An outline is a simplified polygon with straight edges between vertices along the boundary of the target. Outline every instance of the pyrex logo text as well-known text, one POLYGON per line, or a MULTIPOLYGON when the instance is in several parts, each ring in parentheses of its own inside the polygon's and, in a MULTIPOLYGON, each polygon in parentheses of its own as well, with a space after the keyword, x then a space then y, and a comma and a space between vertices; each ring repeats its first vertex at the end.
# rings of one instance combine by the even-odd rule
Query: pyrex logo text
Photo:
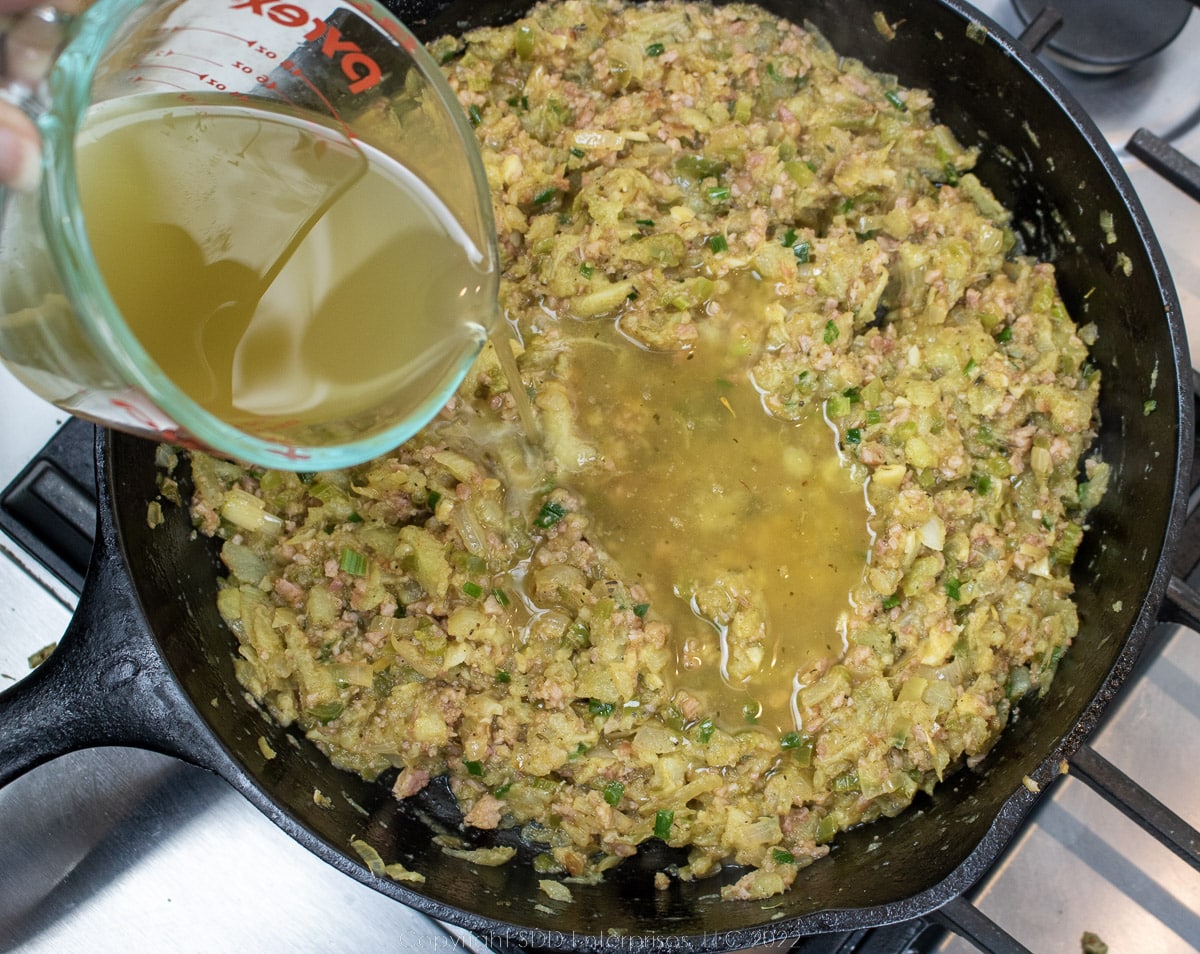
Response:
POLYGON ((338 61, 342 72, 351 82, 348 88, 351 93, 360 93, 373 87, 382 80, 382 72, 375 60, 361 50, 357 43, 343 38, 339 29, 328 24, 319 18, 310 16, 307 10, 295 4, 270 0, 247 0, 232 6, 233 11, 247 9, 259 16, 263 16, 280 25, 291 27, 312 26, 304 36, 306 42, 320 42, 320 52, 327 58, 338 61))

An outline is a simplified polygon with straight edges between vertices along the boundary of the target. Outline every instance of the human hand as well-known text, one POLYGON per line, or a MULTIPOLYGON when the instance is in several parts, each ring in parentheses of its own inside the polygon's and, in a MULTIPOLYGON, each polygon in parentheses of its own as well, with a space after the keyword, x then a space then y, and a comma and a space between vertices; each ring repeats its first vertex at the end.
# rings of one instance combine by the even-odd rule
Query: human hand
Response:
MULTIPOLYGON (((61 28, 53 19, 28 12, 40 7, 49 11, 50 5, 41 0, 0 0, 0 70, 5 84, 33 87, 49 72, 61 38, 61 28)), ((0 186, 24 190, 35 188, 40 176, 40 138, 32 121, 13 103, 0 99, 0 186)), ((83 5, 79 0, 52 4, 59 12, 78 13, 83 5)))

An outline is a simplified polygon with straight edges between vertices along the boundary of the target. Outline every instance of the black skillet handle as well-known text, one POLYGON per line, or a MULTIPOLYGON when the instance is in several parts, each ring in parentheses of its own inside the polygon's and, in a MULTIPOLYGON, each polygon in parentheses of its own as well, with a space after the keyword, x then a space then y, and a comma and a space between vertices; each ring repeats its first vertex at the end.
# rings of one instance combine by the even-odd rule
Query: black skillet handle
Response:
POLYGON ((0 787, 45 761, 69 752, 102 745, 127 745, 169 754, 209 768, 222 764, 220 749, 200 725, 199 718, 158 654, 123 568, 116 533, 105 507, 100 508, 94 554, 77 610, 57 648, 36 670, 0 695, 0 787))

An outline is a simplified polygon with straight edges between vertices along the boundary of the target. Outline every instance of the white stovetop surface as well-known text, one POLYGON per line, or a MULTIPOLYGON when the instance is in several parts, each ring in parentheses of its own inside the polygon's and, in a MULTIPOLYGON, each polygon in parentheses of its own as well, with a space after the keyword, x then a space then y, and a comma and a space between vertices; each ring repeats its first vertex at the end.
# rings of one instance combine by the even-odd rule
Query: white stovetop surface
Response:
MULTIPOLYGON (((0 792, 0 951, 149 951, 169 943, 173 951, 326 951, 368 947, 391 951, 481 949, 475 940, 423 918, 327 867, 281 833, 217 778, 159 755, 123 749, 73 754, 35 770, 0 792)), ((1200 876, 1144 835, 1076 780, 1061 781, 981 893, 979 905, 1032 950, 1076 954, 1082 930, 1097 931, 1115 951, 1200 951, 1200 876)), ((1200 762, 1200 647, 1191 633, 1171 633, 1161 659, 1121 698, 1119 719, 1095 740, 1099 751, 1128 771, 1194 825, 1200 826, 1200 794, 1190 768, 1200 762)), ((0 593, 0 690, 27 670, 27 656, 64 632, 75 599, 1 534, 0 593)), ((1194 354, 1200 355, 1200 207, 1129 157, 1122 157, 1173 269, 1194 354)), ((0 487, 4 487, 62 422, 62 412, 31 397, 0 366, 0 487)), ((1115 96, 1140 98, 1190 96, 1183 112, 1197 108, 1197 84, 1188 65, 1191 89, 1180 92, 1158 81, 1155 69, 1143 71, 1134 87, 1113 93, 1103 80, 1084 87, 1079 97, 1116 144, 1134 131, 1105 120, 1115 96)), ((1200 47, 1200 16, 1193 16, 1180 40, 1163 55, 1188 61, 1200 47)), ((1015 34, 1021 29, 1005 0, 980 0, 977 5, 1015 34)), ((1200 158, 1199 126, 1175 141, 1193 159, 1200 158)), ((953 937, 942 948, 958 954, 974 949, 953 937)))

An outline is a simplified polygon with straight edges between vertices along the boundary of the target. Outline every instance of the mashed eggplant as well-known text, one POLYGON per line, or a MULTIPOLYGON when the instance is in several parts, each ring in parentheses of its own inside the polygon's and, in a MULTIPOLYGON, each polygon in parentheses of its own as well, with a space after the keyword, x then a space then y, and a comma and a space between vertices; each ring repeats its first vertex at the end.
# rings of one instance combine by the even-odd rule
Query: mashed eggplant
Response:
POLYGON ((446 774, 471 832, 520 827, 542 874, 593 878, 655 837, 687 852, 658 882, 705 877, 734 865, 724 896, 760 899, 786 890, 842 829, 901 811, 957 768, 984 758, 1024 693, 1045 691, 1078 626, 1069 573, 1088 511, 1103 491, 1107 468, 1088 455, 1100 377, 1087 358, 1093 327, 1076 328, 1059 298, 1052 266, 1019 255, 1006 212, 970 171, 977 156, 934 120, 930 96, 837 55, 821 37, 749 6, 568 1, 538 7, 528 19, 432 44, 477 131, 493 193, 504 269, 500 301, 516 338, 497 337, 442 415, 408 445, 362 468, 309 475, 251 472, 195 454, 193 516, 204 532, 221 535, 228 574, 218 604, 239 642, 238 678, 281 724, 295 724, 339 766, 386 782, 404 799, 446 774), (512 348, 545 455, 528 456, 512 392, 493 347, 512 348))

